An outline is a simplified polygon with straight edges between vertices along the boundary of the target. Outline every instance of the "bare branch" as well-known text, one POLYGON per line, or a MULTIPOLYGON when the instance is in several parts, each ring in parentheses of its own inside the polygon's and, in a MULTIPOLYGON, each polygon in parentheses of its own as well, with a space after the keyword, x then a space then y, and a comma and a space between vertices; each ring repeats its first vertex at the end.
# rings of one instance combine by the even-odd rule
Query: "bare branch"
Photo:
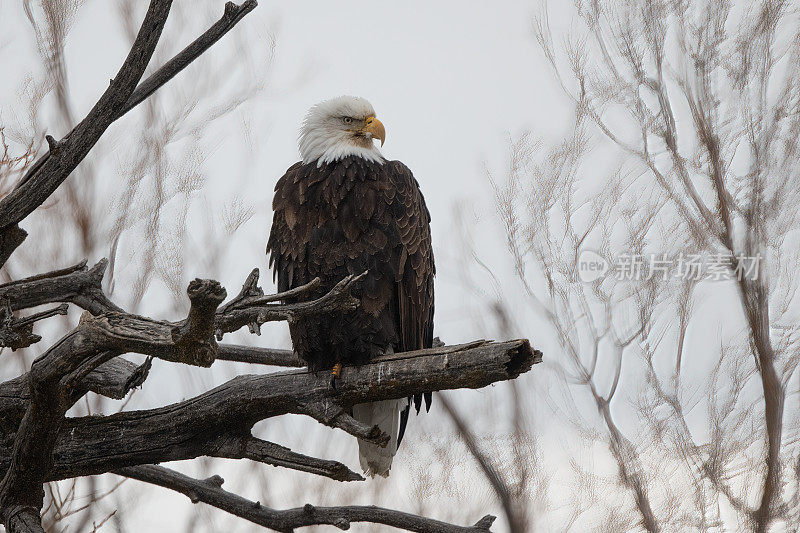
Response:
MULTIPOLYGON (((216 323, 218 339, 224 333, 235 331, 246 325, 250 325, 251 332, 258 333, 258 327, 265 322, 282 320, 291 321, 304 314, 311 314, 352 309, 358 305, 358 301, 350 295, 350 288, 364 277, 365 273, 358 275, 351 275, 345 278, 326 294, 312 301, 284 304, 264 304, 262 297, 238 299, 233 306, 226 305, 218 315, 216 323)), ((313 281, 302 289, 306 291, 315 286, 313 281)), ((283 300, 285 295, 278 294, 272 300, 279 296, 283 300)), ((297 291, 291 291, 293 296, 297 296, 297 291)))
POLYGON ((30 315, 26 317, 22 318, 15 317, 11 308, 10 304, 7 300, 5 305, 0 308, 0 346, 6 346, 14 350, 27 347, 41 340, 40 336, 33 333, 33 324, 38 321, 58 315, 66 315, 68 306, 64 304, 52 309, 30 315))
POLYGON ((246 0, 238 6, 232 2, 227 3, 222 18, 183 50, 137 86, 158 41, 171 5, 171 0, 163 0, 159 2, 152 2, 138 35, 125 62, 107 90, 87 116, 65 137, 59 141, 48 135, 49 152, 33 164, 14 190, 0 201, 0 227, 4 228, 0 234, 0 267, 25 238, 26 233, 16 225, 47 199, 85 157, 109 125, 143 101, 199 57, 236 25, 242 18, 257 6, 257 0, 246 0))
POLYGON ((244 458, 274 466, 279 466, 324 476, 339 481, 363 481, 364 477, 352 471, 343 464, 336 461, 319 459, 294 452, 289 448, 253 437, 248 434, 240 437, 232 437, 224 439, 224 443, 215 450, 213 456, 236 459, 244 458))
POLYGON ((509 532, 514 533, 523 533, 527 530, 523 520, 524 515, 516 510, 514 499, 509 490, 507 484, 502 478, 500 474, 479 446, 476 439, 462 418, 455 410, 446 396, 440 394, 437 398, 458 430, 458 434, 462 437, 469 450, 490 483, 495 493, 502 503, 503 509, 509 524, 509 532))
POLYGON ((122 116, 142 102, 150 96, 199 57, 218 41, 258 5, 256 0, 246 0, 239 5, 230 1, 226 3, 223 16, 204 33, 137 86, 135 90, 119 111, 114 120, 122 116))
POLYGON ((260 503, 247 500, 221 488, 224 481, 220 476, 213 476, 205 480, 197 480, 160 466, 150 465, 120 469, 115 473, 180 492, 190 498, 193 503, 203 502, 262 526, 281 532, 290 532, 297 528, 316 525, 332 525, 344 530, 349 529, 351 522, 367 522, 387 525, 400 529, 422 533, 488 533, 494 520, 493 516, 487 515, 470 527, 457 526, 407 513, 371 506, 319 507, 308 504, 301 508, 282 510, 274 510, 264 507, 260 503))
MULTIPOLYGON (((59 479, 100 473, 128 466, 157 463, 215 454, 220 442, 218 437, 249 435, 249 428, 258 421, 286 414, 330 413, 330 425, 335 427, 338 414, 355 404, 398 398, 434 390, 483 387, 495 382, 511 379, 529 370, 533 364, 541 360, 541 353, 531 349, 526 340, 499 342, 483 342, 476 346, 453 346, 393 354, 359 367, 345 367, 335 389, 331 388, 329 373, 294 370, 265 375, 241 375, 197 397, 170 406, 144 411, 123 412, 114 415, 71 418, 65 421, 56 440, 53 471, 46 479, 59 479), (337 405, 335 409, 326 409, 326 405, 337 405)), ((8 465, 7 453, 0 449, 0 465, 8 465)))
POLYGON ((133 92, 148 64, 159 39, 171 7, 171 0, 152 0, 135 41, 126 59, 108 88, 83 120, 65 137, 55 144, 59 147, 40 165, 34 165, 36 169, 27 180, 0 201, 0 227, 5 227, 19 222, 45 201, 85 157, 116 117, 133 92))
POLYGON ((10 304, 12 310, 20 310, 50 303, 57 303, 62 302, 73 303, 95 315, 111 311, 123 311, 106 297, 102 290, 101 285, 104 272, 108 263, 107 259, 103 259, 90 269, 86 269, 86 261, 82 262, 75 266, 0 285, 0 300, 7 300, 10 304))

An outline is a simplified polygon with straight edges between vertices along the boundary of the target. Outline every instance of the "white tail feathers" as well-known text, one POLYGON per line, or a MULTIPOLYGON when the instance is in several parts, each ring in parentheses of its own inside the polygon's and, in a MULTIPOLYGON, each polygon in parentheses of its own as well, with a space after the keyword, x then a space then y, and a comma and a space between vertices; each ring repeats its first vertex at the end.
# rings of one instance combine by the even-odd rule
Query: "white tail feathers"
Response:
POLYGON ((384 477, 388 477, 393 458, 397 451, 397 444, 400 420, 400 411, 405 405, 406 399, 395 399, 384 401, 353 405, 353 416, 356 420, 371 426, 376 425, 390 437, 389 443, 383 448, 373 443, 358 439, 360 465, 366 475, 373 477, 377 474, 384 477))

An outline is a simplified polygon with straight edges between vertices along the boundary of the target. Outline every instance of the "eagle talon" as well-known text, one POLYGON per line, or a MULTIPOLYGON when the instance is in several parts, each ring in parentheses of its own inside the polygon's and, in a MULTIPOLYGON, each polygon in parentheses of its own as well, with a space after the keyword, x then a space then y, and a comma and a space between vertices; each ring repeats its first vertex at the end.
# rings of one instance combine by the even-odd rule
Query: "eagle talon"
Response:
POLYGON ((336 390, 336 385, 337 381, 340 377, 342 368, 342 363, 336 363, 333 368, 331 374, 331 387, 336 390))

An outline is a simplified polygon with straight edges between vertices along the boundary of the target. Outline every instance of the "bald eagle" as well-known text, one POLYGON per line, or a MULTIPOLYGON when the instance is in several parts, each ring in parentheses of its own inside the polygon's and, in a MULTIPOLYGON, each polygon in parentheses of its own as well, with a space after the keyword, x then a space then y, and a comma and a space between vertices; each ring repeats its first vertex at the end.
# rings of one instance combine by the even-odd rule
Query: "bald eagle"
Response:
MULTIPOLYGON (((289 324, 294 349, 312 371, 331 370, 338 372, 342 365, 359 365, 385 354, 431 347, 433 342, 434 278, 435 270, 430 231, 430 215, 416 179, 402 162, 386 160, 374 144, 375 138, 383 144, 386 132, 367 99, 343 95, 311 107, 303 123, 299 143, 302 160, 290 167, 277 183, 273 202, 274 218, 266 250, 281 292, 321 278, 320 296, 348 275, 369 272, 353 292, 361 306, 350 312, 306 318, 289 324)), ((391 437, 385 449, 359 439, 359 459, 365 474, 388 476, 393 457, 404 433, 412 400, 418 413, 423 399, 418 395, 407 400, 391 400, 353 406, 353 417, 368 425, 377 425, 391 437)), ((424 394, 426 409, 430 409, 431 393, 424 394)))

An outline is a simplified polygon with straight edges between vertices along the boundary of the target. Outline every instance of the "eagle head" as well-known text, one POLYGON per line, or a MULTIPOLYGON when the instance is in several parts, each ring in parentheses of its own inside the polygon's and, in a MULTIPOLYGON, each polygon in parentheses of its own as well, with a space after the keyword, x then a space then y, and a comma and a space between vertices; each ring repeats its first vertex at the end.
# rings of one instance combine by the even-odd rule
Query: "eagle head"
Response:
POLYGON ((385 129, 382 123, 376 118, 374 109, 366 99, 352 96, 341 96, 318 103, 309 110, 303 122, 299 142, 300 151, 304 164, 317 161, 317 167, 349 156, 357 156, 382 164, 384 160, 379 150, 373 143, 373 139, 379 139, 382 146, 385 139, 385 129))

